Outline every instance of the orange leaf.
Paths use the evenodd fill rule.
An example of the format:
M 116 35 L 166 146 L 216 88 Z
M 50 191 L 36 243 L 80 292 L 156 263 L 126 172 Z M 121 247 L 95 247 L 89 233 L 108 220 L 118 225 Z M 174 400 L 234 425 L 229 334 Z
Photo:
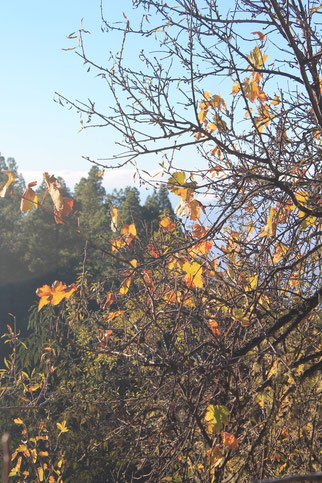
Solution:
M 129 244 L 132 240 L 133 238 L 137 236 L 137 233 L 136 228 L 134 223 L 127 225 L 123 225 L 121 232 L 122 235 L 125 235 L 125 239 L 127 244 Z
M 160 222 L 160 226 L 162 227 L 164 231 L 170 231 L 174 229 L 175 227 L 175 222 L 169 217 L 164 217 Z
M 34 206 L 37 207 L 38 201 L 38 197 L 37 195 L 32 188 L 32 187 L 36 185 L 38 183 L 35 181 L 29 183 L 25 191 L 22 196 L 21 200 L 20 209 L 22 213 L 25 213 L 31 210 Z
M 209 319 L 209 323 L 211 330 L 215 337 L 219 337 L 221 335 L 221 331 L 218 329 L 220 328 L 218 322 L 213 319 Z
M 256 32 L 250 32 L 254 35 L 257 35 L 260 41 L 261 40 L 263 43 L 266 39 L 266 35 L 259 31 L 254 31 Z
M 115 312 L 110 312 L 107 319 L 109 321 L 121 315 L 126 311 L 123 310 L 119 310 Z
M 109 306 L 113 303 L 114 299 L 114 295 L 111 291 L 106 294 L 106 298 L 103 308 L 104 309 L 108 306 Z
M 72 284 L 68 286 L 64 285 L 61 281 L 55 281 L 51 287 L 45 285 L 37 289 L 36 292 L 37 296 L 41 298 L 40 299 L 38 307 L 39 312 L 43 306 L 49 304 L 54 305 L 58 305 L 64 298 L 68 300 L 71 296 L 77 289 L 76 285 Z
M 222 431 L 221 434 L 223 442 L 224 445 L 230 449 L 234 450 L 238 448 L 238 441 L 236 438 L 233 434 Z
M 148 251 L 152 254 L 154 258 L 156 258 L 160 256 L 160 252 L 159 251 L 154 245 L 150 244 L 148 244 L 147 247 Z

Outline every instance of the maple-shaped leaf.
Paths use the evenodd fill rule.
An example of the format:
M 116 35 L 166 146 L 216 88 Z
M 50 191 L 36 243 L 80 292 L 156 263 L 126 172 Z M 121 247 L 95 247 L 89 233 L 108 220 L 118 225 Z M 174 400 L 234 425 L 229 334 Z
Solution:
M 37 184 L 37 180 L 29 183 L 25 191 L 22 196 L 21 200 L 20 209 L 22 213 L 26 213 L 32 209 L 33 207 L 37 207 L 38 205 L 38 197 L 34 190 L 31 188 Z
M 4 198 L 6 195 L 8 191 L 9 187 L 14 180 L 15 180 L 15 176 L 14 172 L 5 170 L 2 170 L 1 172 L 7 175 L 8 179 L 4 186 L 1 188 L 0 193 L 0 197 Z
M 51 287 L 48 285 L 44 285 L 36 290 L 37 295 L 40 299 L 38 307 L 39 312 L 42 308 L 42 307 L 49 304 L 54 305 L 58 305 L 64 298 L 68 300 L 71 296 L 77 289 L 76 285 L 74 284 L 67 286 L 60 281 L 55 281 Z
M 222 431 L 221 434 L 222 439 L 224 446 L 228 447 L 230 449 L 234 450 L 238 448 L 238 441 L 234 435 L 233 434 Z
M 201 288 L 203 287 L 203 283 L 202 272 L 203 271 L 202 267 L 199 263 L 195 262 L 191 263 L 191 264 L 187 261 L 183 266 L 183 271 L 187 274 L 184 278 L 186 282 L 189 287 L 196 287 Z
M 61 188 L 61 184 L 54 175 L 49 175 L 46 171 L 43 175 L 44 180 L 47 186 L 48 191 L 50 195 L 54 205 L 54 214 L 56 223 L 63 223 L 62 217 L 66 216 L 72 211 L 73 205 L 73 200 L 69 198 L 63 197 L 63 196 L 60 190 Z
M 118 223 L 118 212 L 117 208 L 113 207 L 112 207 L 110 211 L 111 221 L 111 230 L 114 232 L 116 232 Z

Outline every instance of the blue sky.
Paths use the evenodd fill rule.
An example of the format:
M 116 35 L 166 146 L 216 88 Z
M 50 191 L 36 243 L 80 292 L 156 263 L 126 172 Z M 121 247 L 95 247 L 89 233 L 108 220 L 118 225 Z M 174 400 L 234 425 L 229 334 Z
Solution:
M 85 100 L 90 97 L 106 107 L 114 103 L 105 83 L 93 70 L 89 72 L 75 52 L 62 50 L 77 45 L 77 40 L 66 39 L 70 33 L 79 29 L 83 17 L 83 28 L 91 32 L 86 38 L 86 47 L 89 58 L 97 60 L 100 65 L 107 66 L 110 52 L 120 49 L 121 38 L 111 33 L 103 35 L 101 27 L 100 0 L 56 0 L 51 2 L 44 0 L 11 0 L 0 2 L 0 60 L 1 64 L 0 87 L 0 151 L 4 157 L 14 157 L 27 182 L 41 179 L 41 173 L 45 171 L 62 176 L 71 188 L 92 166 L 81 156 L 88 156 L 92 159 L 105 158 L 117 153 L 115 132 L 104 129 L 89 129 L 78 132 L 81 128 L 80 119 L 76 112 L 60 107 L 53 99 L 56 91 L 71 100 Z M 131 0 L 104 0 L 104 13 L 108 20 L 125 22 L 122 13 L 131 14 Z M 108 191 L 133 183 L 133 169 L 126 168 L 121 171 L 107 172 L 104 178 L 104 184 Z M 204 89 L 229 97 L 232 82 L 219 78 L 215 85 L 206 79 Z M 189 156 L 183 150 L 177 155 L 184 168 L 200 169 L 200 159 L 192 150 Z M 138 55 L 133 53 L 141 48 L 137 38 L 132 37 L 129 43 L 128 61 L 135 65 Z M 141 160 L 140 166 L 155 173 L 159 160 L 156 156 Z M 148 41 L 148 48 L 153 49 L 153 36 Z
M 114 139 L 112 134 L 93 129 L 79 132 L 80 126 L 79 118 L 75 112 L 64 109 L 53 101 L 55 90 L 71 99 L 84 99 L 95 95 L 108 103 L 109 96 L 104 84 L 84 67 L 80 58 L 72 51 L 61 50 L 76 45 L 76 41 L 66 39 L 67 35 L 78 29 L 83 18 L 83 27 L 91 32 L 87 37 L 87 45 L 91 53 L 107 59 L 110 51 L 117 48 L 117 44 L 111 46 L 111 37 L 101 34 L 100 0 L 56 0 L 52 2 L 41 0 L 17 0 L 1 2 L 0 11 L 0 42 L 2 47 L 0 51 L 1 72 L 0 81 L 0 152 L 6 157 L 14 157 L 27 181 L 39 178 L 39 174 L 44 171 L 63 174 L 70 187 L 82 175 L 88 171 L 90 164 L 82 156 L 94 158 L 108 156 L 113 150 Z M 115 2 L 108 1 L 104 5 L 109 17 L 115 19 L 122 15 L 122 11 L 130 8 L 130 1 L 117 1 L 118 11 L 115 10 Z M 128 184 L 131 180 L 132 172 L 128 170 L 118 174 L 114 174 L 109 177 L 110 187 Z

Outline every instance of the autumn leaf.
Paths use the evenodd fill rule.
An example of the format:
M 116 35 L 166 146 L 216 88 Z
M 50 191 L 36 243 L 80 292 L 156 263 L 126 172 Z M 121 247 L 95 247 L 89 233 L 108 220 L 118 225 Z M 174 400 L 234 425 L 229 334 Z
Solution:
M 279 97 L 275 94 L 274 98 L 271 102 L 272 105 L 277 105 L 281 102 L 280 101 Z
M 109 339 L 113 332 L 111 329 L 109 329 L 104 331 L 103 337 L 100 344 L 102 348 L 105 348 L 107 346 Z
M 176 172 L 169 178 L 168 183 L 168 189 L 176 194 L 178 189 L 178 187 L 183 186 L 185 182 L 186 176 L 184 172 Z
M 66 425 L 66 421 L 64 421 L 66 420 L 62 421 L 62 423 L 57 422 L 56 424 L 58 429 L 60 430 L 60 434 L 63 433 L 68 432 L 69 430 Z
M 32 209 L 33 207 L 37 207 L 38 205 L 38 197 L 34 190 L 31 188 L 37 184 L 37 182 L 35 181 L 29 183 L 25 191 L 22 196 L 21 200 L 20 209 L 22 213 L 26 213 Z
M 222 439 L 224 446 L 228 447 L 230 449 L 234 450 L 238 448 L 238 441 L 234 435 L 233 434 L 222 431 L 221 434 Z
M 264 227 L 261 233 L 261 236 L 274 237 L 276 234 L 277 222 L 275 218 L 275 216 L 276 210 L 270 206 L 269 210 L 269 214 L 267 219 L 267 223 Z
M 219 337 L 221 335 L 221 331 L 218 329 L 220 329 L 219 325 L 217 321 L 213 319 L 209 319 L 209 325 L 212 332 L 215 337 Z
M 183 266 L 183 271 L 187 274 L 184 278 L 188 286 L 193 288 L 194 287 L 202 288 L 203 287 L 203 283 L 202 272 L 203 271 L 202 267 L 199 263 L 195 262 L 194 261 L 191 265 L 189 262 L 185 262 Z
M 175 227 L 175 222 L 171 219 L 173 218 L 167 217 L 163 217 L 161 221 L 160 222 L 160 226 L 162 227 L 163 231 L 172 231 Z
M 111 243 L 112 249 L 113 252 L 117 252 L 125 246 L 126 246 L 126 241 L 121 237 L 119 238 L 111 239 Z
M 122 283 L 119 290 L 120 295 L 124 295 L 128 292 L 131 281 L 130 277 L 127 277 Z
M 7 175 L 8 179 L 4 186 L 1 188 L 0 193 L 0 197 L 4 198 L 6 195 L 8 191 L 9 187 L 14 180 L 15 180 L 15 176 L 14 172 L 5 170 L 2 170 L 1 172 Z
M 250 33 L 254 34 L 252 35 L 257 35 L 259 40 L 263 42 L 266 40 L 266 35 L 259 31 L 255 31 Z
M 48 285 L 44 285 L 36 290 L 37 295 L 40 299 L 38 307 L 39 312 L 42 308 L 42 307 L 48 304 L 54 305 L 58 305 L 64 298 L 68 300 L 71 296 L 77 289 L 76 285 L 72 284 L 68 286 L 64 285 L 61 281 L 55 281 L 51 287 Z
M 127 225 L 123 225 L 121 232 L 122 235 L 126 235 L 127 236 L 129 235 L 133 237 L 133 238 L 137 236 L 137 231 L 134 223 Z
M 229 419 L 229 410 L 224 406 L 220 405 L 216 405 L 210 404 L 207 408 L 205 416 L 205 420 L 208 424 L 207 428 L 209 433 L 213 433 L 214 432 L 219 433 L 223 426 L 228 423 Z
M 46 171 L 43 175 L 45 183 L 46 183 L 48 191 L 50 195 L 54 205 L 54 214 L 56 223 L 63 223 L 62 217 L 66 216 L 72 211 L 73 205 L 73 200 L 69 198 L 64 198 L 60 190 L 61 186 L 60 182 L 56 179 L 54 175 L 49 175 Z
M 260 69 L 262 67 L 266 60 L 268 56 L 266 55 L 262 55 L 258 46 L 256 44 L 256 47 L 251 51 L 249 56 L 248 57 L 248 58 L 251 63 L 256 69 Z
M 206 233 L 207 231 L 205 227 L 204 226 L 197 223 L 193 226 L 192 236 L 195 238 L 199 238 L 203 237 Z
M 16 418 L 15 420 L 14 418 L 14 423 L 19 425 L 23 425 L 24 424 L 22 420 L 20 418 Z
M 115 312 L 110 312 L 108 316 L 107 321 L 110 321 L 117 317 L 121 315 L 126 311 L 123 310 L 119 310 Z
M 160 256 L 160 252 L 159 251 L 154 245 L 150 244 L 147 245 L 147 251 L 148 249 L 149 253 L 151 253 L 154 258 L 156 258 Z

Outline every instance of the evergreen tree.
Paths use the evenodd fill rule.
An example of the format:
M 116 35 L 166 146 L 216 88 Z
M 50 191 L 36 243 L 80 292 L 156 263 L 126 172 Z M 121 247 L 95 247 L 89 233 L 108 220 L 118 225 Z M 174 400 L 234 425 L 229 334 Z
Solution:
M 124 191 L 124 200 L 120 208 L 120 217 L 123 223 L 130 224 L 134 222 L 137 226 L 137 229 L 142 229 L 142 225 L 144 217 L 143 216 L 143 212 L 142 208 L 140 204 L 140 198 L 139 191 L 135 188 L 130 187 L 126 187 Z
M 166 186 L 167 185 L 161 185 L 157 193 L 157 203 L 159 207 L 159 209 L 161 213 L 165 213 L 169 215 L 173 215 L 174 213 L 169 197 L 169 192 Z

